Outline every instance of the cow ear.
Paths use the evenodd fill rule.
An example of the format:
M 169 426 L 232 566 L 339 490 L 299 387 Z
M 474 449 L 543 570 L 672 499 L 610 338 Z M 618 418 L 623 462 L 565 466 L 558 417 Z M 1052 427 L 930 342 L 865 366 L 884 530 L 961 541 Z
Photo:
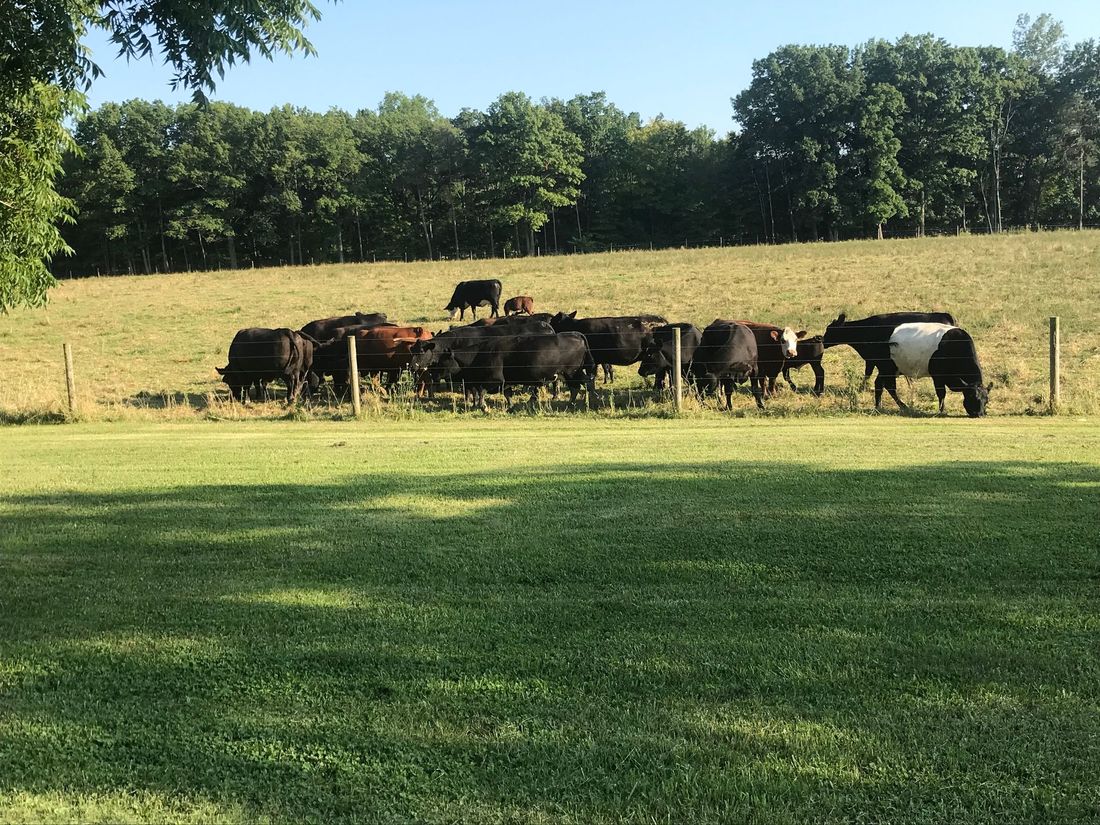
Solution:
M 777 342 L 780 338 L 780 332 L 776 330 L 772 330 L 770 333 L 771 338 Z
M 843 324 L 846 320 L 846 313 L 842 312 L 838 317 L 834 323 L 839 324 Z
M 802 330 L 797 332 L 796 333 L 796 338 L 801 339 L 803 338 L 808 334 L 806 330 Z
M 993 387 L 993 382 L 990 382 L 987 387 L 987 393 L 992 391 Z
M 569 313 L 568 317 L 572 319 L 576 319 L 577 312 L 575 309 L 573 312 Z
M 219 368 L 215 367 L 216 371 L 219 375 L 225 375 L 227 371 L 227 369 Z

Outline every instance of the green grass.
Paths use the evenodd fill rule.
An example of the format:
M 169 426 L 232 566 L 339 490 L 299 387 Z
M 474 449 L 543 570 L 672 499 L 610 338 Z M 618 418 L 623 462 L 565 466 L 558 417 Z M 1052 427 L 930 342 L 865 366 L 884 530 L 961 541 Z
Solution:
M 549 822 L 1100 822 L 1100 678 L 1097 531 L 1100 521 L 1100 438 L 1094 421 L 849 419 L 628 421 L 585 417 L 569 419 L 325 422 L 143 423 L 7 428 L 0 441 L 0 821 Z
M 285 412 L 277 406 L 230 410 L 211 394 L 222 386 L 213 368 L 224 365 L 228 345 L 237 329 L 247 326 L 297 327 L 309 320 L 356 309 L 386 311 L 392 319 L 440 329 L 446 326 L 444 307 L 457 280 L 500 277 L 506 295 L 532 294 L 538 310 L 579 310 L 582 315 L 654 312 L 704 326 L 716 317 L 741 317 L 792 325 L 818 332 L 843 309 L 855 316 L 901 309 L 950 310 L 975 338 L 988 380 L 994 383 L 990 412 L 994 415 L 1038 414 L 1047 408 L 1047 316 L 1061 315 L 1064 332 L 1064 408 L 1069 413 L 1100 414 L 1100 309 L 1095 282 L 1100 260 L 1100 231 L 974 237 L 627 253 L 511 260 L 332 266 L 70 281 L 55 290 L 50 308 L 0 316 L 0 356 L 8 381 L 0 396 L 0 421 L 52 420 L 62 417 L 66 397 L 60 343 L 73 343 L 81 414 L 86 419 L 233 417 L 279 417 Z M 871 407 L 871 392 L 857 392 L 863 362 L 844 346 L 826 354 L 829 391 L 824 400 L 784 392 L 769 405 L 772 414 L 847 414 Z M 917 403 L 927 412 L 935 409 L 931 381 L 918 382 Z M 635 370 L 623 369 L 620 387 L 639 386 Z M 747 395 L 739 399 L 739 407 L 751 413 L 753 405 Z M 949 402 L 953 415 L 962 414 L 958 395 Z M 813 383 L 809 370 L 801 371 L 801 383 Z

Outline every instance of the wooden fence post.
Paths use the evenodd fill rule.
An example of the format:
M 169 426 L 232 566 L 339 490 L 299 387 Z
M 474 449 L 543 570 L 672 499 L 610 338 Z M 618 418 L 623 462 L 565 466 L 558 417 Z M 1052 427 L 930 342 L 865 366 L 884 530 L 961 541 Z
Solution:
M 359 377 L 357 361 L 357 337 L 353 334 L 347 335 L 348 349 L 349 373 L 349 382 L 351 388 L 353 411 L 356 418 L 360 417 L 361 411 L 361 406 Z
M 1049 339 L 1050 343 L 1049 364 L 1049 380 L 1050 384 L 1049 395 L 1049 410 L 1051 414 L 1056 414 L 1060 403 L 1060 322 L 1058 316 L 1050 316 L 1049 321 Z
M 681 328 L 678 326 L 674 326 L 674 349 L 673 378 L 675 402 L 675 409 L 678 414 L 682 412 L 682 372 L 681 365 L 682 359 Z
M 63 350 L 65 365 L 66 381 L 69 413 L 75 413 L 76 409 L 76 396 L 72 352 L 70 343 L 63 343 Z

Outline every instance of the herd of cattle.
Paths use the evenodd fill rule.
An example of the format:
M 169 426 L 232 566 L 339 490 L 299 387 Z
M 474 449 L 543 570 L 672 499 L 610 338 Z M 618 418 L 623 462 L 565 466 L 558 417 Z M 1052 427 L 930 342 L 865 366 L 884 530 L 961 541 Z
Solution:
M 809 365 L 815 376 L 814 395 L 824 393 L 823 351 L 836 345 L 849 345 L 866 361 L 865 380 L 875 374 L 875 408 L 886 390 L 902 410 L 907 407 L 896 394 L 896 377 L 932 377 L 942 414 L 947 389 L 962 393 L 965 412 L 971 417 L 984 415 L 990 387 L 985 386 L 973 340 L 946 312 L 896 312 L 850 321 L 842 314 L 820 335 L 753 321 L 717 319 L 702 330 L 689 323 L 670 323 L 659 315 L 576 318 L 577 313 L 534 313 L 534 301 L 526 295 L 508 299 L 500 316 L 501 283 L 497 279 L 459 282 L 446 310 L 463 321 L 466 309 L 473 313 L 474 323 L 431 334 L 424 326 L 398 326 L 381 313 L 361 313 L 312 321 L 299 330 L 254 328 L 240 330 L 230 345 L 227 367 L 217 369 L 236 400 L 267 397 L 269 381 L 280 380 L 286 384 L 288 404 L 303 394 L 311 398 L 329 376 L 336 399 L 346 396 L 350 377 L 349 338 L 353 338 L 358 372 L 393 387 L 406 370 L 412 375 L 418 393 L 432 397 L 440 384 L 461 389 L 478 409 L 485 409 L 488 393 L 503 393 L 509 403 L 516 388 L 530 389 L 533 401 L 542 387 L 550 386 L 556 398 L 561 383 L 569 390 L 572 405 L 583 389 L 589 407 L 597 407 L 596 372 L 602 368 L 605 384 L 613 380 L 615 366 L 638 364 L 641 376 L 653 376 L 658 391 L 673 378 L 675 369 L 704 396 L 722 390 L 729 410 L 735 386 L 747 382 L 760 409 L 781 375 L 797 391 L 790 371 Z M 674 329 L 680 329 L 680 364 L 676 364 Z M 490 316 L 477 321 L 478 306 L 490 307 Z

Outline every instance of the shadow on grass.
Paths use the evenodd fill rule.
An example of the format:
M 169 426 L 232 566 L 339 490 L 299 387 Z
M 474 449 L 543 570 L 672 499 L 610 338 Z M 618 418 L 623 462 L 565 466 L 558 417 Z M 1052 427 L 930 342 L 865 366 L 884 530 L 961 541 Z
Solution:
M 1098 658 L 1095 647 L 1097 489 L 1100 469 L 1075 465 L 962 463 L 896 470 L 822 472 L 811 467 L 752 463 L 674 464 L 642 462 L 423 476 L 397 470 L 352 474 L 342 484 L 196 485 L 155 493 L 62 493 L 2 497 L 4 590 L 0 597 L 1 792 L 100 795 L 149 791 L 180 803 L 201 799 L 290 820 L 735 819 L 765 810 L 776 820 L 811 820 L 827 809 L 839 818 L 938 820 L 954 811 L 972 819 L 1079 819 L 1095 811 Z

